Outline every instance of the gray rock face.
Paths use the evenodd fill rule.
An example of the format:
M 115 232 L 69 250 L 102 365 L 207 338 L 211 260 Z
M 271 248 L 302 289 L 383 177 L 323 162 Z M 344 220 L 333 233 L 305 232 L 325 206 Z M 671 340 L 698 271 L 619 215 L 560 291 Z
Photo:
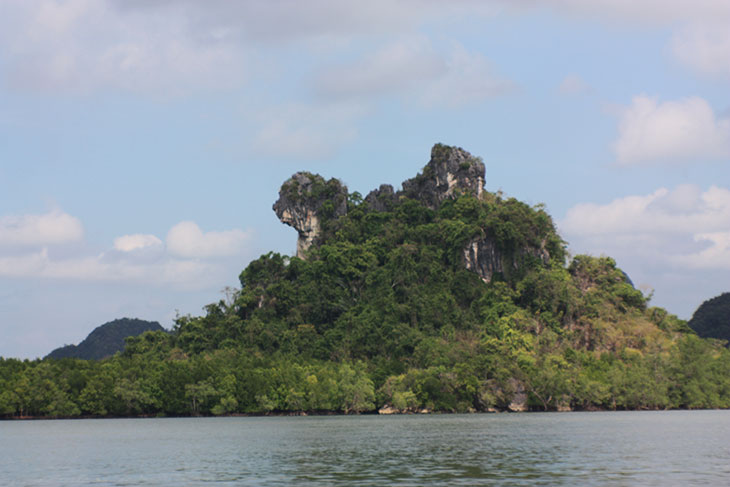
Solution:
M 364 201 L 368 206 L 370 210 L 382 212 L 383 211 L 389 211 L 395 203 L 397 199 L 393 186 L 386 184 L 382 184 L 379 188 L 370 192 L 366 197 Z
M 435 209 L 446 199 L 455 197 L 459 194 L 470 194 L 478 197 L 482 194 L 485 182 L 485 167 L 482 161 L 460 148 L 437 144 L 432 148 L 430 161 L 419 175 L 402 183 L 403 190 L 398 194 L 421 201 L 430 208 Z
M 484 190 L 485 178 L 485 167 L 482 161 L 460 148 L 437 144 L 432 147 L 430 161 L 417 176 L 402 183 L 402 191 L 395 192 L 391 185 L 384 184 L 369 193 L 364 200 L 368 210 L 378 212 L 391 211 L 402 197 L 418 200 L 431 209 L 437 209 L 443 201 L 465 194 L 480 198 Z M 347 213 L 347 188 L 336 179 L 324 180 L 321 176 L 299 171 L 282 185 L 278 199 L 273 208 L 280 220 L 298 230 L 297 257 L 304 258 L 307 251 L 321 234 L 323 218 L 336 218 Z M 476 273 L 486 282 L 491 281 L 495 273 L 507 274 L 519 268 L 525 258 L 537 257 L 546 262 L 551 258 L 544 248 L 523 249 L 506 256 L 497 248 L 495 241 L 489 234 L 489 229 L 484 229 L 481 236 L 470 241 L 463 250 L 463 263 L 467 269 Z
M 488 236 L 482 236 L 469 242 L 463 251 L 463 261 L 466 268 L 471 271 L 476 273 L 486 282 L 490 282 L 495 273 L 508 274 L 519 269 L 524 259 L 528 257 L 535 257 L 546 263 L 550 260 L 550 254 L 543 247 L 537 248 L 525 248 L 507 258 L 497 248 L 493 239 Z
M 465 267 L 469 270 L 476 273 L 486 282 L 490 281 L 495 273 L 504 273 L 503 258 L 501 254 L 498 250 L 493 240 L 487 237 L 480 237 L 469 242 L 463 251 L 463 259 Z
M 273 204 L 273 209 L 282 222 L 296 229 L 298 233 L 297 250 L 297 257 L 304 258 L 306 252 L 315 241 L 321 232 L 322 219 L 327 217 L 336 218 L 347 213 L 347 188 L 335 179 L 325 180 L 320 176 L 305 172 L 297 172 L 282 185 L 279 194 L 279 199 Z M 333 205 L 324 205 L 330 201 Z

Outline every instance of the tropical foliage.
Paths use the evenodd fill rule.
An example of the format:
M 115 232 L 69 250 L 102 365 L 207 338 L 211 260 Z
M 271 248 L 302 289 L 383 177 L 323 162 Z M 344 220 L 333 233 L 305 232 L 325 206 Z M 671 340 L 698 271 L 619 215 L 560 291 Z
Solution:
M 386 405 L 401 411 L 483 411 L 515 408 L 516 403 L 533 410 L 580 409 L 633 409 L 730 407 L 730 352 L 717 341 L 700 339 L 682 320 L 649 304 L 610 257 L 577 256 L 568 262 L 563 243 L 544 209 L 486 192 L 480 199 L 465 195 L 444 202 L 437 211 L 425 207 L 417 201 L 403 198 L 388 211 L 371 211 L 357 194 L 349 195 L 347 215 L 329 221 L 317 245 L 309 250 L 306 260 L 269 253 L 250 263 L 240 275 L 241 287 L 219 302 L 207 305 L 202 316 L 180 316 L 172 332 L 149 332 L 127 340 L 125 351 L 100 362 L 74 359 L 24 361 L 0 358 L 0 416 L 45 416 L 212 415 L 240 413 L 369 412 Z M 474 238 L 490 238 L 499 252 L 505 268 L 486 283 L 464 267 L 463 247 Z M 542 249 L 550 258 L 539 257 L 534 249 Z

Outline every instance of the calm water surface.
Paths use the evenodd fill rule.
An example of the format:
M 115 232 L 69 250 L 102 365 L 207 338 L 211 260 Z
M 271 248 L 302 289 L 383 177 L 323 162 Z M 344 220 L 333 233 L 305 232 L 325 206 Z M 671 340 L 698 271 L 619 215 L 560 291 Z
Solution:
M 435 485 L 655 485 L 659 486 L 730 485 L 730 411 L 674 411 L 666 412 L 629 412 L 404 416 L 137 419 L 0 422 L 0 486 L 110 486 L 261 485 L 265 486 L 384 485 L 410 486 Z

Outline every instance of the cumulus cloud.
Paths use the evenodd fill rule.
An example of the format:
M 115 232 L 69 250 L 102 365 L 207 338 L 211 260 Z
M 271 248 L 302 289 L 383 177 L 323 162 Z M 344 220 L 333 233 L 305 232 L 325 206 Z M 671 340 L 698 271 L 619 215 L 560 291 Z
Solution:
M 163 245 L 161 240 L 154 235 L 144 234 L 134 234 L 132 235 L 127 235 L 116 238 L 113 245 L 114 249 L 123 252 L 130 252 L 145 249 L 159 247 Z
M 612 256 L 641 289 L 655 289 L 654 303 L 687 319 L 701 302 L 726 290 L 730 268 L 730 189 L 716 186 L 702 189 L 694 185 L 682 185 L 672 189 L 662 188 L 648 194 L 627 196 L 604 204 L 584 203 L 574 206 L 558 223 L 562 235 L 569 242 L 571 252 Z
M 348 51 L 358 40 L 410 35 L 424 27 L 479 16 L 492 16 L 505 9 L 515 11 L 533 8 L 549 8 L 563 15 L 615 20 L 624 23 L 680 26 L 671 49 L 683 62 L 702 71 L 728 73 L 726 24 L 730 18 L 730 4 L 719 0 L 673 1 L 651 0 L 639 2 L 627 0 L 601 0 L 589 2 L 578 0 L 511 0 L 436 2 L 432 0 L 373 0 L 366 2 L 344 2 L 337 0 L 232 2 L 224 0 L 75 0 L 60 2 L 56 0 L 5 0 L 0 17 L 0 41 L 3 45 L 3 69 L 16 88 L 81 92 L 112 88 L 137 92 L 180 93 L 199 88 L 237 87 L 260 69 L 262 59 L 271 60 L 264 50 L 294 45 L 299 49 L 324 49 Z
M 726 78 L 730 78 L 730 22 L 722 22 L 706 24 L 694 24 L 686 27 L 675 33 L 672 40 L 672 50 L 674 54 L 681 62 L 702 73 Z
M 174 10 L 183 11 L 191 24 L 191 29 L 199 35 L 209 31 L 217 32 L 217 37 L 241 38 L 266 43 L 300 42 L 313 38 L 326 38 L 372 32 L 388 31 L 402 27 L 421 18 L 424 12 L 409 10 L 410 1 L 374 0 L 367 2 L 350 3 L 337 0 L 311 0 L 305 3 L 297 0 L 282 0 L 275 2 L 231 2 L 227 0 L 209 0 L 202 2 L 195 0 L 110 0 L 122 12 L 140 12 L 146 15 L 162 15 Z
M 135 10 L 121 11 L 108 1 L 82 0 L 59 2 L 52 0 L 10 1 L 4 5 L 0 23 L 0 39 L 4 46 L 5 69 L 12 86 L 21 89 L 49 90 L 81 93 L 103 88 L 113 88 L 135 92 L 154 92 L 169 95 L 200 87 L 220 88 L 234 86 L 244 80 L 246 49 L 235 44 L 215 41 L 210 31 L 196 37 L 189 29 L 188 9 L 168 9 L 145 13 Z
M 608 19 L 655 24 L 659 23 L 666 24 L 691 20 L 696 21 L 714 21 L 720 18 L 730 18 L 730 7 L 727 2 L 715 0 L 694 0 L 690 2 L 683 0 L 644 0 L 640 2 L 633 0 L 595 0 L 588 2 L 581 0 L 521 0 L 517 2 L 509 1 L 523 6 L 539 6 L 552 8 L 559 12 L 574 15 L 578 14 L 603 19 Z
M 166 245 L 157 236 L 150 234 L 129 234 L 114 239 L 112 248 L 92 254 L 83 240 L 83 230 L 79 219 L 58 210 L 42 215 L 7 216 L 0 218 L 0 276 L 11 278 L 32 278 L 98 282 L 131 282 L 201 289 L 227 280 L 231 262 L 241 266 L 249 255 L 250 234 L 238 229 L 219 232 L 203 232 L 196 223 L 188 221 L 173 226 L 168 233 Z
M 695 235 L 695 241 L 703 243 L 707 245 L 707 247 L 697 252 L 687 255 L 679 256 L 675 259 L 680 263 L 688 267 L 699 269 L 721 269 L 730 270 L 730 231 L 719 232 L 699 234 Z
M 18 256 L 0 256 L 0 275 L 7 277 L 23 277 L 36 276 L 40 274 L 48 260 L 48 252 L 46 248 L 41 251 L 25 254 Z
M 614 147 L 619 164 L 626 165 L 661 162 L 689 162 L 730 157 L 730 120 L 717 117 L 707 102 L 703 98 L 695 97 L 658 103 L 657 99 L 642 95 L 633 98 L 631 105 L 623 110 L 618 127 L 618 138 L 615 142 Z
M 248 233 L 238 229 L 219 232 L 214 231 L 203 232 L 197 224 L 191 221 L 184 221 L 171 228 L 166 237 L 168 251 L 174 255 L 189 258 L 200 258 L 223 257 L 239 254 L 245 249 L 250 237 Z
M 122 10 L 143 11 L 148 14 L 173 9 L 185 11 L 196 32 L 206 32 L 213 27 L 230 36 L 235 35 L 259 43 L 277 44 L 287 42 L 301 44 L 309 40 L 324 40 L 330 42 L 334 39 L 345 40 L 355 37 L 401 33 L 429 19 L 444 22 L 451 18 L 461 18 L 465 16 L 491 16 L 498 10 L 492 2 L 468 0 L 452 0 L 447 4 L 432 0 L 370 0 L 366 2 L 344 2 L 340 0 L 309 0 L 305 2 L 298 0 L 258 1 L 232 2 L 228 0 L 207 0 L 203 2 L 196 0 L 110 0 Z
M 0 217 L 0 247 L 42 246 L 78 242 L 83 238 L 83 227 L 80 221 L 76 218 L 59 210 L 54 210 L 45 214 L 37 215 L 25 215 L 17 216 L 9 215 Z
M 730 268 L 730 189 L 714 186 L 703 191 L 695 185 L 682 185 L 670 190 L 662 187 L 650 194 L 623 197 L 606 204 L 582 203 L 571 208 L 559 225 L 574 247 L 585 251 L 647 259 L 646 264 L 667 265 L 707 269 Z
M 513 87 L 512 83 L 497 76 L 487 59 L 478 53 L 468 51 L 462 46 L 455 43 L 448 52 L 439 52 L 426 37 L 410 37 L 394 42 L 364 56 L 359 60 L 331 68 L 320 74 L 315 83 L 318 93 L 325 97 L 348 98 L 359 98 L 397 94 L 405 95 L 422 104 L 429 106 L 435 105 L 456 106 L 478 101 L 507 92 Z
M 0 40 L 3 44 L 4 69 L 16 89 L 57 90 L 84 92 L 112 88 L 135 92 L 176 94 L 195 89 L 237 87 L 253 73 L 260 71 L 261 59 L 272 60 L 263 51 L 283 45 L 296 45 L 298 49 L 348 46 L 353 39 L 411 31 L 422 22 L 454 16 L 490 14 L 494 7 L 475 4 L 467 0 L 451 2 L 448 8 L 428 0 L 375 0 L 367 2 L 344 2 L 337 0 L 232 2 L 224 0 L 195 1 L 191 0 L 74 0 L 62 2 L 54 0 L 9 0 L 3 3 L 0 19 Z
M 39 251 L 16 256 L 0 256 L 0 276 L 19 278 L 33 278 L 95 282 L 132 282 L 159 285 L 171 285 L 181 288 L 204 288 L 222 279 L 223 267 L 197 260 L 171 258 L 164 255 L 154 261 L 115 258 L 113 254 L 103 253 L 96 255 L 66 258 L 54 256 L 46 248 Z

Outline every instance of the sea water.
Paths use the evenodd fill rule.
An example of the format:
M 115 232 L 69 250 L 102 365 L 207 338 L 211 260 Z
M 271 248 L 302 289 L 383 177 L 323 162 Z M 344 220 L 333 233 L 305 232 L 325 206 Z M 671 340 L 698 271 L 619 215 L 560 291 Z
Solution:
M 320 486 L 525 485 L 655 485 L 659 486 L 730 485 L 730 411 L 667 411 L 655 412 L 534 413 L 451 415 L 257 417 L 129 419 L 0 421 L 0 486 L 192 486 L 203 485 Z

